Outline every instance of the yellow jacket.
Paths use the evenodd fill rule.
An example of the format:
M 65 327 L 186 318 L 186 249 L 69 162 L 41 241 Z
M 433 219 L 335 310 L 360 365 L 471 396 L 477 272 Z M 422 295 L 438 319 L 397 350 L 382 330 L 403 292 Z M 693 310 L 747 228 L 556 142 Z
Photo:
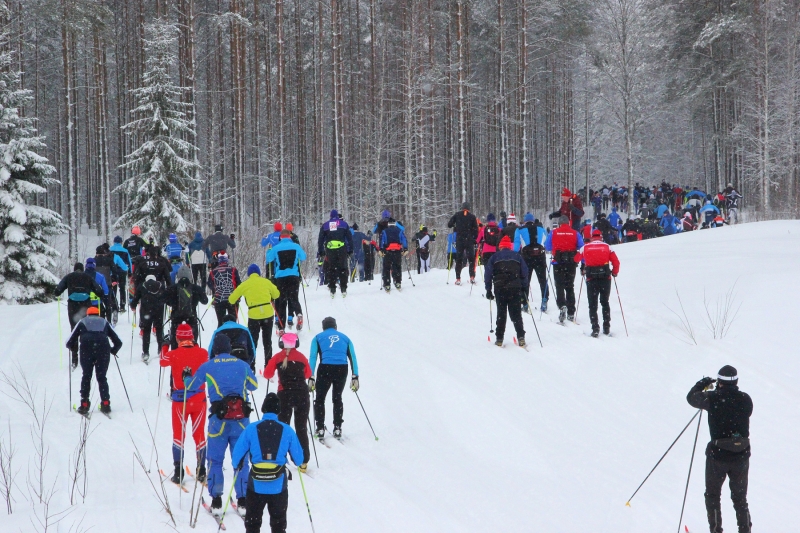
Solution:
M 239 285 L 229 297 L 229 301 L 232 305 L 243 296 L 248 308 L 248 319 L 265 319 L 274 317 L 274 311 L 271 301 L 277 299 L 280 295 L 280 291 L 269 279 L 263 278 L 254 272 L 243 282 Z

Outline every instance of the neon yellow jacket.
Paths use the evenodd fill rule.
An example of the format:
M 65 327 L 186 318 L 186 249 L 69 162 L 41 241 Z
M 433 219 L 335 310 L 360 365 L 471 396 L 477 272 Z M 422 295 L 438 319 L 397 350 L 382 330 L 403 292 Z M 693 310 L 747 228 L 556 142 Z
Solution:
M 259 275 L 253 272 L 245 281 L 240 284 L 228 298 L 230 303 L 234 304 L 239 298 L 244 297 L 248 308 L 248 318 L 255 319 L 266 319 L 274 316 L 274 310 L 271 302 L 280 296 L 280 291 L 269 279 L 263 278 Z

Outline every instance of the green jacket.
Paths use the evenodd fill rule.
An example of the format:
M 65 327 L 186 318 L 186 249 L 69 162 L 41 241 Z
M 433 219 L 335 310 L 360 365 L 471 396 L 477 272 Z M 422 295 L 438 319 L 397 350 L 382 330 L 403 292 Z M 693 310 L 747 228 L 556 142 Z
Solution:
M 248 308 L 248 319 L 266 319 L 274 316 L 274 310 L 271 302 L 280 296 L 280 291 L 269 279 L 263 278 L 260 275 L 253 273 L 235 289 L 228 299 L 231 304 L 234 304 L 239 298 L 244 297 Z

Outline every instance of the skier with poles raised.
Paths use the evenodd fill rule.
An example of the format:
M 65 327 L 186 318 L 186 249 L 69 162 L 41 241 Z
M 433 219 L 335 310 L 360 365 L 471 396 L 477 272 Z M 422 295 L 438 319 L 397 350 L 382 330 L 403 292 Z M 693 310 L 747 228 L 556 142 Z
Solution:
M 299 468 L 305 474 L 310 457 L 309 441 L 308 437 L 310 429 L 308 422 L 310 403 L 308 386 L 306 382 L 312 375 L 310 365 L 306 356 L 298 350 L 300 342 L 298 336 L 293 333 L 286 333 L 279 340 L 279 346 L 282 351 L 275 354 L 265 369 L 263 374 L 266 379 L 271 380 L 277 371 L 278 377 L 278 396 L 281 401 L 281 408 L 278 419 L 285 424 L 290 424 L 293 413 L 295 420 L 294 426 L 305 456 Z
M 528 268 L 521 255 L 513 250 L 513 244 L 509 236 L 503 236 L 499 244 L 499 249 L 486 264 L 485 273 L 485 286 L 487 299 L 492 300 L 496 298 L 497 306 L 496 331 L 496 345 L 502 347 L 507 318 L 510 315 L 517 337 L 517 342 L 520 347 L 525 347 L 525 332 L 522 321 L 521 310 L 522 302 L 527 300 L 528 274 Z M 493 283 L 496 295 L 492 291 Z
M 231 344 L 229 338 L 221 335 L 216 340 L 211 360 L 200 366 L 195 375 L 196 382 L 208 382 L 207 392 L 211 403 L 208 424 L 208 491 L 212 498 L 211 513 L 219 517 L 222 513 L 222 496 L 224 485 L 223 463 L 226 449 L 230 448 L 232 453 L 240 436 L 249 423 L 249 416 L 252 410 L 247 400 L 247 391 L 255 391 L 258 386 L 255 376 L 247 363 L 230 354 Z M 238 508 L 246 508 L 245 496 L 249 468 L 245 466 L 235 480 L 234 486 L 236 491 Z
M 579 249 L 584 246 L 584 241 L 580 234 L 570 226 L 569 216 L 562 215 L 559 219 L 559 226 L 549 233 L 545 242 L 545 249 L 551 253 L 551 261 L 553 268 L 557 304 L 559 308 L 559 322 L 563 324 L 565 317 L 574 322 L 576 306 L 574 287 L 574 283 L 577 264 L 574 259 Z
M 247 327 L 250 332 L 255 347 L 257 347 L 260 336 L 263 337 L 264 355 L 264 366 L 266 366 L 272 356 L 272 330 L 274 319 L 274 306 L 272 302 L 280 297 L 280 292 L 270 279 L 262 277 L 260 267 L 254 263 L 249 266 L 247 272 L 248 278 L 239 285 L 229 297 L 229 302 L 233 303 L 243 297 L 248 308 L 247 315 L 248 320 Z
M 332 387 L 334 438 L 341 438 L 342 434 L 343 412 L 342 392 L 346 383 L 349 362 L 352 369 L 351 388 L 356 393 L 359 389 L 358 365 L 354 347 L 352 341 L 345 335 L 337 330 L 337 324 L 335 319 L 327 316 L 322 322 L 323 331 L 315 336 L 310 345 L 310 362 L 312 377 L 308 379 L 309 389 L 313 392 L 318 388 L 317 396 L 314 402 L 314 416 L 316 427 L 315 437 L 323 441 L 325 432 L 325 402 L 328 392 Z M 319 355 L 319 367 L 315 364 Z
M 87 315 L 75 327 L 66 343 L 66 347 L 71 350 L 80 349 L 80 362 L 83 372 L 80 391 L 81 400 L 77 412 L 83 415 L 87 415 L 90 408 L 90 402 L 89 398 L 93 372 L 97 379 L 101 400 L 100 410 L 105 414 L 111 413 L 109 388 L 107 380 L 107 373 L 111 356 L 116 356 L 123 344 L 107 320 L 101 317 L 99 308 L 94 304 L 87 309 Z
M 603 240 L 603 232 L 596 228 L 592 233 L 591 241 L 583 246 L 583 252 L 575 255 L 575 262 L 581 262 L 581 274 L 586 277 L 587 294 L 589 305 L 589 312 L 592 329 L 591 337 L 599 337 L 600 328 L 598 318 L 598 297 L 602 306 L 603 320 L 603 335 L 610 335 L 610 308 L 609 299 L 611 287 L 611 276 L 615 277 L 619 274 L 620 263 L 615 253 Z
M 172 389 L 170 397 L 172 401 L 172 420 L 173 440 L 172 451 L 174 468 L 173 483 L 181 484 L 184 476 L 184 445 L 188 422 L 191 418 L 191 431 L 196 448 L 197 458 L 196 478 L 202 484 L 206 478 L 206 436 L 205 432 L 206 416 L 206 382 L 196 379 L 195 374 L 202 365 L 209 360 L 207 351 L 195 343 L 192 328 L 185 323 L 178 326 L 176 333 L 178 348 L 167 352 L 159 361 L 160 367 L 171 367 Z
M 297 331 L 301 330 L 303 325 L 303 311 L 299 301 L 300 279 L 300 262 L 306 260 L 306 255 L 301 246 L 293 242 L 291 238 L 291 231 L 283 230 L 280 235 L 280 241 L 269 249 L 266 255 L 267 261 L 273 267 L 273 280 L 279 291 L 280 295 L 276 302 L 278 326 L 281 330 L 289 329 L 295 326 L 294 318 L 297 317 Z
M 149 351 L 151 335 L 151 330 L 155 330 L 157 346 L 157 353 L 161 353 L 164 342 L 163 328 L 164 324 L 164 301 L 165 291 L 163 285 L 156 280 L 155 276 L 149 274 L 145 281 L 136 292 L 131 304 L 131 309 L 135 312 L 137 306 L 141 303 L 139 324 L 142 332 L 142 361 L 148 364 L 150 356 Z
M 73 271 L 61 279 L 54 292 L 56 296 L 61 295 L 66 289 L 68 294 L 67 305 L 68 318 L 71 330 L 85 317 L 88 309 L 91 305 L 91 294 L 97 295 L 102 294 L 102 287 L 96 282 L 95 278 L 84 271 L 84 267 L 82 263 L 78 262 L 74 264 Z M 73 369 L 77 367 L 79 361 L 78 356 L 78 347 L 76 343 L 71 350 L 71 363 Z
M 197 315 L 197 304 L 208 304 L 208 297 L 202 288 L 192 283 L 192 274 L 189 266 L 183 265 L 179 270 L 176 276 L 177 283 L 166 288 L 164 299 L 164 303 L 173 309 L 170 316 L 171 325 L 170 334 L 170 348 L 174 349 L 178 347 L 175 335 L 178 325 L 186 321 L 192 328 L 194 338 L 199 338 L 199 321 Z
M 390 282 L 393 278 L 395 288 L 399 291 L 401 290 L 402 274 L 402 260 L 408 253 L 408 245 L 404 231 L 393 218 L 389 218 L 387 227 L 380 233 L 380 250 L 379 254 L 383 259 L 382 281 L 384 290 L 389 293 L 391 289 Z
M 242 478 L 248 476 L 246 498 L 239 498 L 238 508 L 247 508 L 245 520 L 246 533 L 260 533 L 262 524 L 264 507 L 268 510 L 271 533 L 285 533 L 287 527 L 288 491 L 287 454 L 291 454 L 292 460 L 295 464 L 302 464 L 305 453 L 295 432 L 288 424 L 279 421 L 278 416 L 282 409 L 282 402 L 276 393 L 269 393 L 260 407 L 263 415 L 261 420 L 250 425 L 242 434 L 233 451 L 232 462 Z M 246 461 L 248 457 L 252 467 L 248 468 Z
M 470 278 L 470 283 L 474 284 L 475 272 L 475 244 L 479 230 L 477 220 L 474 214 L 470 212 L 471 206 L 469 202 L 464 202 L 460 210 L 453 215 L 448 223 L 448 228 L 454 228 L 456 236 L 455 274 L 456 276 L 455 285 L 461 285 L 461 275 L 465 254 L 468 262 L 468 270 Z
M 752 526 L 747 499 L 747 493 L 750 451 L 749 430 L 749 419 L 752 413 L 753 404 L 749 395 L 738 389 L 738 372 L 734 367 L 727 365 L 719 370 L 717 379 L 706 377 L 697 382 L 687 395 L 687 401 L 693 408 L 708 410 L 708 422 L 711 441 L 707 444 L 706 453 L 705 486 L 705 503 L 711 533 L 722 533 L 721 506 L 721 491 L 726 478 L 729 478 L 732 502 L 735 510 L 739 533 L 750 533 Z M 716 382 L 716 390 L 706 391 L 708 387 Z

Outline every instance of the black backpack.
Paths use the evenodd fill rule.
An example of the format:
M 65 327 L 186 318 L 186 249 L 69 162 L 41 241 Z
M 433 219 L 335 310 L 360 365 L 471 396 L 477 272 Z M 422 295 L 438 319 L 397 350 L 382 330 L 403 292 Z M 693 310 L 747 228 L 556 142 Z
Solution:
M 193 317 L 195 314 L 192 295 L 192 286 L 189 284 L 180 283 L 176 286 L 177 292 L 177 304 L 173 312 L 174 315 L 181 317 Z
M 497 226 L 489 226 L 487 225 L 484 229 L 484 239 L 485 243 L 491 246 L 498 246 L 501 238 L 501 229 Z

